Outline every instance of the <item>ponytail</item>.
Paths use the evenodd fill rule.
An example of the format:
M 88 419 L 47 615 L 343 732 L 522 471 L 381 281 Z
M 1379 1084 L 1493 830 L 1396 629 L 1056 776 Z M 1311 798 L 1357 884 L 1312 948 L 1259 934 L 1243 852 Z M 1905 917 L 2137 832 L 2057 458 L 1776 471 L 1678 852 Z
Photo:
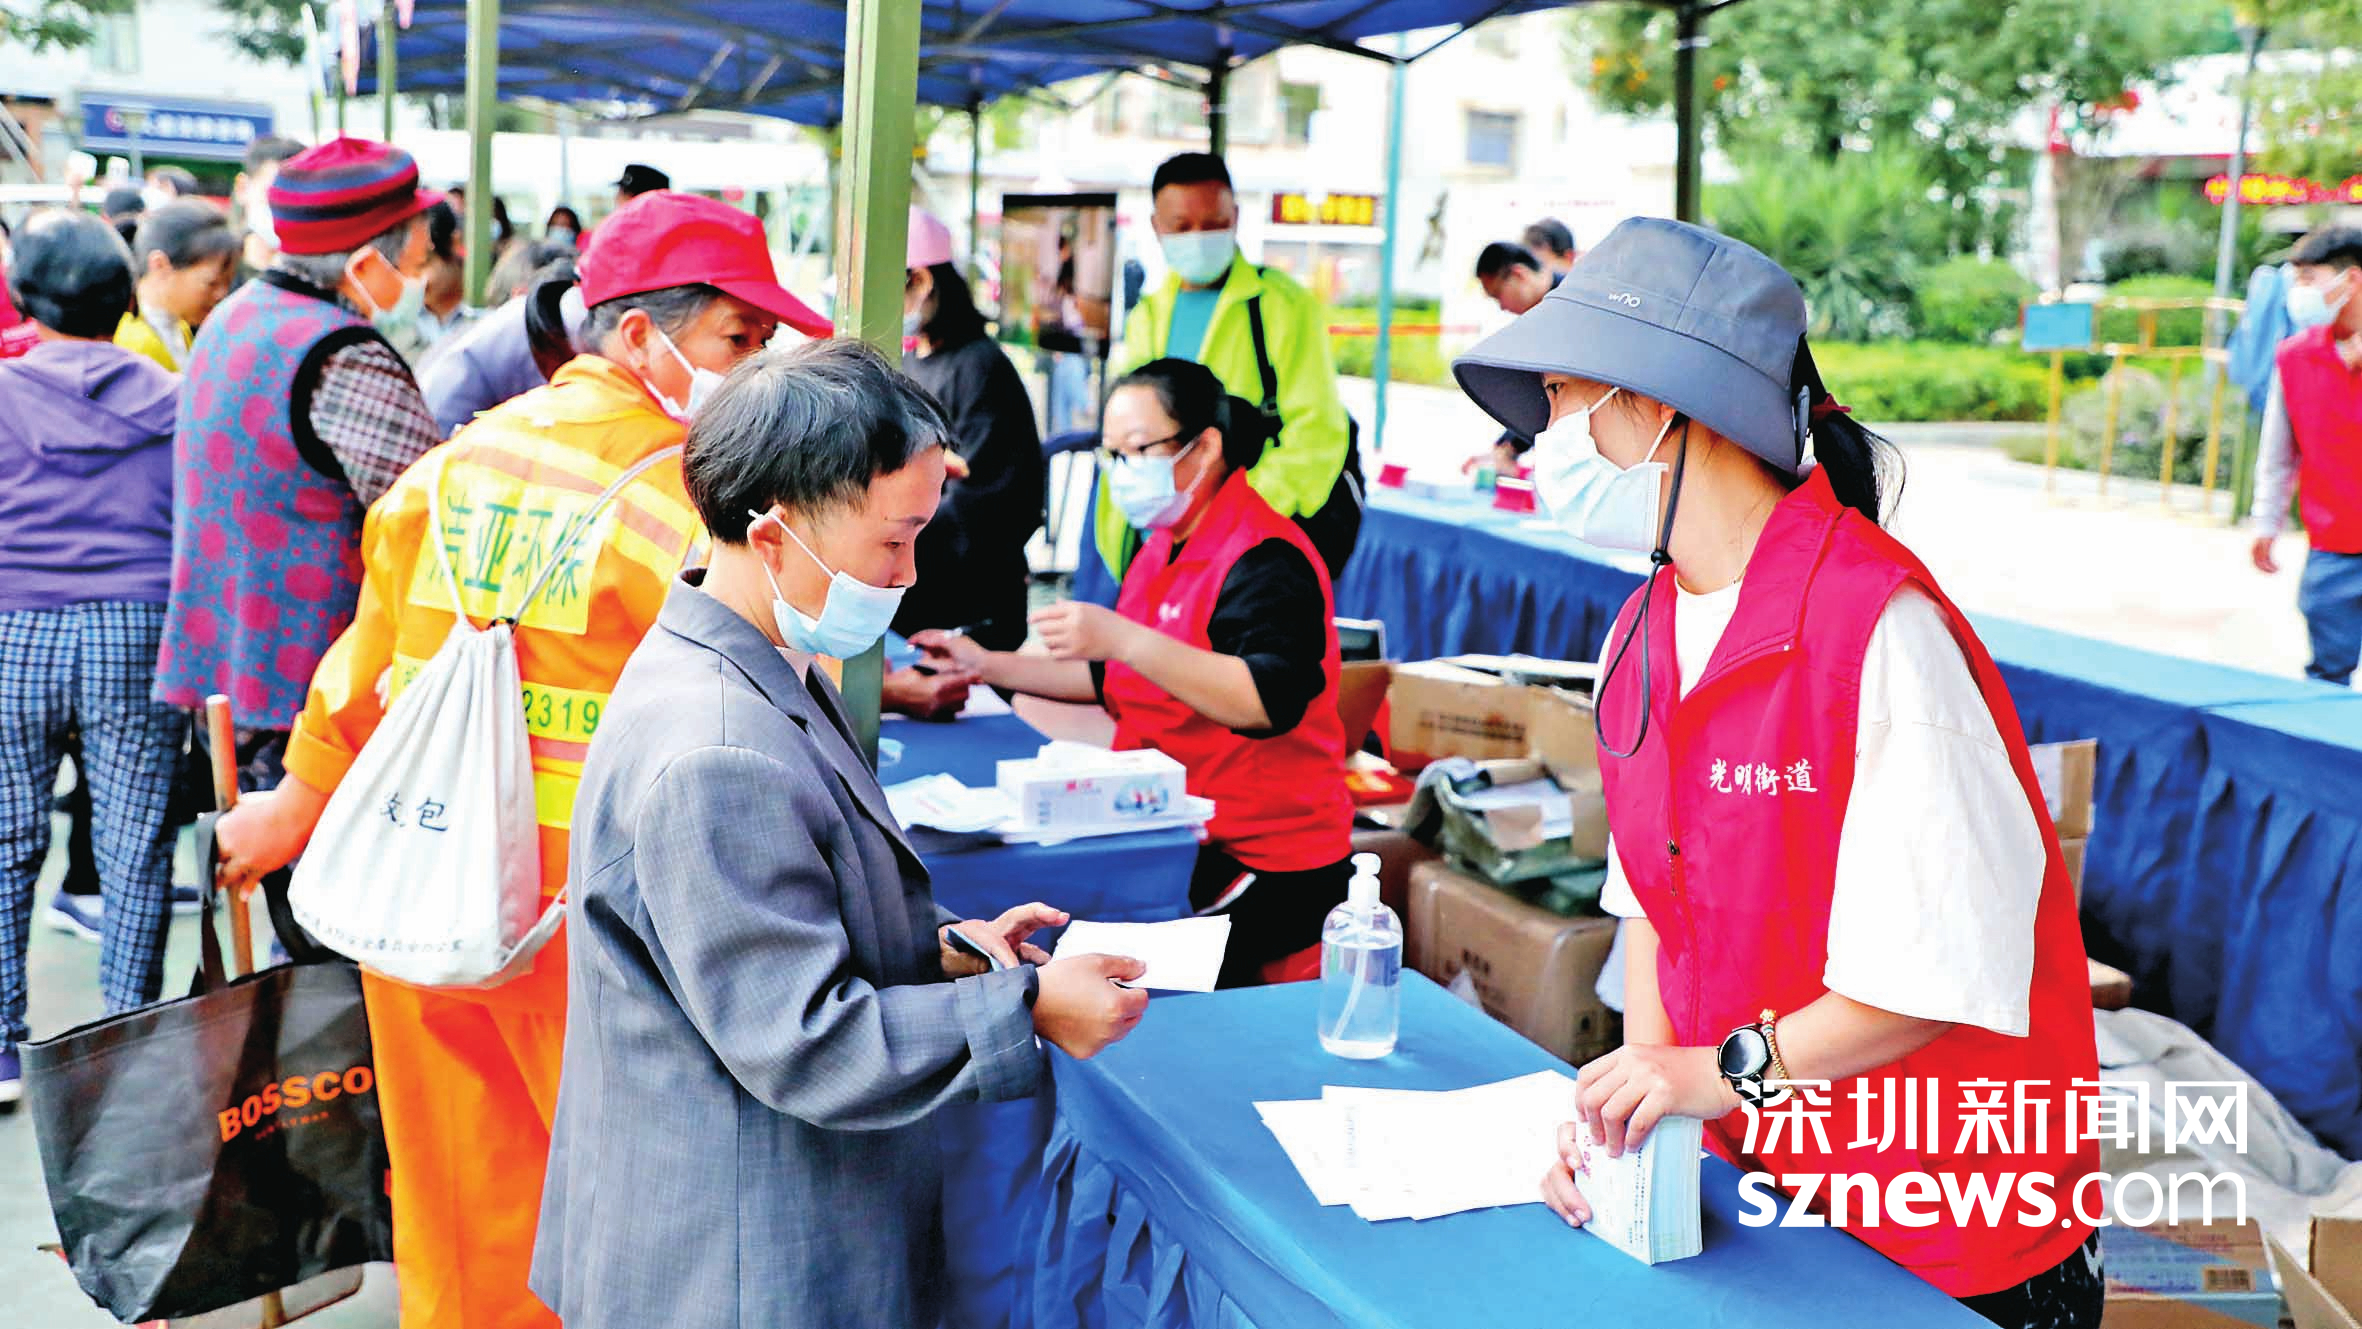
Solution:
M 1849 409 L 1837 402 L 1823 381 L 1806 339 L 1800 337 L 1792 372 L 1792 388 L 1805 406 L 1813 456 L 1839 503 L 1858 511 L 1876 525 L 1900 501 L 1905 481 L 1903 460 L 1893 443 L 1853 419 Z

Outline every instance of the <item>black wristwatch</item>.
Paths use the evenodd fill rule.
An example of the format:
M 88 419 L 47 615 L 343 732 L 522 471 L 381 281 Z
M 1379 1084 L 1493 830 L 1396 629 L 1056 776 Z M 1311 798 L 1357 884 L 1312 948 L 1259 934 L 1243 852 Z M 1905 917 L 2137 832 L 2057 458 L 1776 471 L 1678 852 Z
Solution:
M 1774 1012 L 1766 1009 L 1757 1022 L 1734 1028 L 1718 1046 L 1718 1071 L 1744 1102 L 1760 1108 L 1784 1101 L 1792 1091 L 1777 1044 Z

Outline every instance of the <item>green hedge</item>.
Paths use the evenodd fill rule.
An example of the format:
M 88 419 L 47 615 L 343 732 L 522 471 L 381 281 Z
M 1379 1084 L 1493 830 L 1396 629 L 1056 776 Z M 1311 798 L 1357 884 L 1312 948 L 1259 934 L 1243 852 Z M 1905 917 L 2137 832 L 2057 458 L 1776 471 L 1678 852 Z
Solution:
M 2202 299 L 2213 295 L 2212 283 L 2186 276 L 2152 275 L 2128 279 L 2108 287 L 2107 294 L 2113 298 Z M 2156 344 L 2162 346 L 2202 346 L 2205 312 L 2198 308 L 2157 312 Z M 2136 343 L 2139 339 L 2140 311 L 2103 308 L 2095 318 L 2095 335 L 2100 342 Z
M 1943 421 L 2036 421 L 2046 418 L 2048 398 L 2047 365 L 2038 359 L 2008 348 L 1940 343 L 1835 343 L 1813 347 L 1824 381 L 1861 421 L 1873 428 L 1884 423 Z
M 1913 291 L 1914 328 L 1919 337 L 1932 341 L 1990 344 L 1998 333 L 2017 327 L 2022 306 L 2038 294 L 2035 285 L 2005 262 L 1964 257 L 1944 261 L 1923 273 Z
M 2154 480 L 2162 473 L 2165 412 L 2172 381 L 2154 362 L 2134 362 L 2112 372 L 2121 376 L 2115 444 L 2109 458 L 2110 474 Z M 2105 435 L 2107 377 L 2072 390 L 2062 410 L 2061 467 L 2096 472 Z M 2175 482 L 2196 485 L 2204 479 L 2205 437 L 2209 426 L 2211 401 L 2202 371 L 2186 368 L 2179 389 L 2179 407 L 2175 420 Z M 2227 393 L 2216 480 L 2219 489 L 2231 486 L 2234 453 L 2248 426 L 2244 395 L 2232 390 Z M 2047 441 L 2044 433 L 2031 433 L 2006 445 L 2014 459 L 2039 464 L 2046 459 Z
M 1453 382 L 1438 333 L 1404 334 L 1401 325 L 1434 325 L 1440 320 L 1440 306 L 1432 300 L 1397 301 L 1394 312 L 1395 334 L 1391 340 L 1390 380 L 1433 386 L 1448 386 Z M 1375 334 L 1331 336 L 1331 350 L 1339 375 L 1373 377 L 1376 339 Z M 1331 308 L 1329 322 L 1333 325 L 1374 327 L 1378 320 L 1375 305 L 1349 305 Z

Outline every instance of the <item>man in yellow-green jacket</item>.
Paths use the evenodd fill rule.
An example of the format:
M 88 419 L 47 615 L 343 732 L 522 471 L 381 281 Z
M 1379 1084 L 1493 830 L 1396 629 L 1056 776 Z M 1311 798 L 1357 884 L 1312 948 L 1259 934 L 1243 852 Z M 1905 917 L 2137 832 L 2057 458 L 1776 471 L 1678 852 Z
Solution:
M 1359 534 L 1362 502 L 1360 469 L 1352 444 L 1353 425 L 1340 401 L 1327 333 L 1328 312 L 1323 302 L 1285 273 L 1251 264 L 1237 251 L 1237 201 L 1226 165 L 1218 155 L 1192 152 L 1173 157 L 1158 168 L 1152 180 L 1153 224 L 1170 273 L 1161 288 L 1149 291 L 1130 315 L 1110 368 L 1117 377 L 1161 356 L 1195 360 L 1216 374 L 1230 394 L 1260 405 L 1279 422 L 1276 437 L 1249 474 L 1252 485 L 1273 508 L 1301 525 L 1335 578 L 1340 574 Z M 1094 520 L 1097 551 L 1117 583 L 1141 542 L 1102 487 Z

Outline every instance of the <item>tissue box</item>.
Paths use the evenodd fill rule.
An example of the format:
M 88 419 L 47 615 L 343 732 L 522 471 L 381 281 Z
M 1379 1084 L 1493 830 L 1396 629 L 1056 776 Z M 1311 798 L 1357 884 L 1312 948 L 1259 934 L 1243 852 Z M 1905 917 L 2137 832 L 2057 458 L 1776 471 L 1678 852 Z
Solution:
M 1183 811 L 1186 794 L 1185 768 L 1178 761 L 1153 749 L 1122 751 L 1069 752 L 998 762 L 995 785 L 1016 804 L 1018 826 L 1038 830 L 1107 827 L 1171 817 Z

